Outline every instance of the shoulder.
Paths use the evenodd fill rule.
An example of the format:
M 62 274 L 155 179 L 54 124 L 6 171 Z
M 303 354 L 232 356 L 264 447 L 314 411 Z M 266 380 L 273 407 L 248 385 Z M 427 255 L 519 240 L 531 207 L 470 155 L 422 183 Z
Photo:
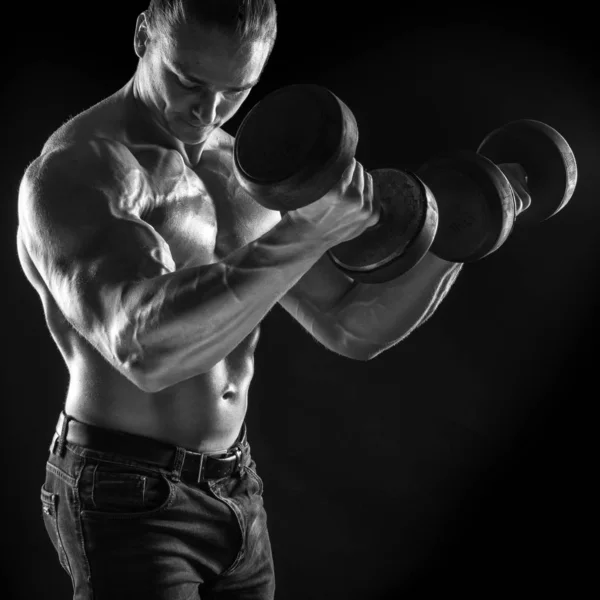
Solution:
M 119 139 L 119 134 L 122 127 L 122 115 L 123 111 L 122 104 L 119 100 L 123 90 L 119 90 L 118 92 L 101 100 L 95 104 L 70 117 L 48 137 L 44 145 L 41 154 L 45 154 L 57 148 L 76 146 L 94 138 L 100 138 Z
M 122 183 L 133 172 L 141 170 L 139 164 L 129 149 L 123 144 L 113 140 L 98 137 L 65 144 L 52 146 L 30 163 L 25 172 L 22 181 L 22 186 L 32 189 L 37 189 L 69 184 L 81 184 L 90 185 L 108 183 Z
M 88 223 L 95 218 L 104 218 L 110 207 L 123 204 L 123 200 L 140 195 L 133 193 L 143 187 L 141 170 L 135 158 L 125 146 L 112 140 L 94 138 L 52 148 L 38 157 L 27 167 L 20 184 L 18 194 L 19 223 L 34 230 L 42 230 L 58 232 L 63 227 L 76 226 L 84 221 Z
M 140 168 L 138 161 L 126 145 L 114 139 L 100 136 L 91 136 L 66 143 L 54 144 L 48 147 L 28 168 L 35 172 L 52 174 L 57 173 L 68 173 L 74 176 L 82 175 L 89 176 L 89 170 L 96 171 L 102 171 L 108 169 L 123 169 Z M 84 169 L 83 173 L 71 169 L 76 165 Z

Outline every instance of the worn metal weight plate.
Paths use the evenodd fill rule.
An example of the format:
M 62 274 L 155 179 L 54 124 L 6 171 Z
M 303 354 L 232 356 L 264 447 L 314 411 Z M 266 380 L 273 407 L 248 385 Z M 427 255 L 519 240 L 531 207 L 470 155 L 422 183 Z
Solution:
M 367 283 L 382 283 L 396 278 L 413 268 L 429 250 L 435 236 L 438 224 L 438 213 L 435 200 L 431 192 L 415 174 L 394 169 L 378 169 L 369 172 L 373 178 L 375 200 L 381 209 L 378 223 L 355 238 L 336 246 L 329 251 L 330 257 L 339 268 L 355 280 Z

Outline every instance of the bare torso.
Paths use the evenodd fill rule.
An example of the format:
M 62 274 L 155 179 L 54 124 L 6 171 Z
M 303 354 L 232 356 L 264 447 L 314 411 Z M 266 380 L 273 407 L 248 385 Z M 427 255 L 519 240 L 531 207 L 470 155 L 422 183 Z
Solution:
M 258 328 L 222 361 L 209 371 L 156 393 L 142 391 L 110 365 L 65 319 L 21 243 L 19 253 L 25 273 L 42 298 L 49 329 L 67 365 L 70 377 L 65 410 L 68 415 L 87 423 L 167 441 L 196 451 L 215 451 L 225 449 L 235 441 L 246 414 L 249 388 L 254 370 L 254 352 L 259 336 Z M 138 162 L 150 191 L 142 216 L 167 242 L 177 269 L 216 262 L 270 230 L 280 219 L 279 213 L 265 209 L 239 191 L 232 173 L 232 138 L 223 131 L 216 131 L 204 150 L 199 164 L 193 167 L 185 163 L 180 153 L 146 141 L 128 131 L 126 106 L 131 108 L 131 82 L 119 92 L 68 122 L 47 141 L 45 151 L 86 138 L 103 137 L 125 145 Z

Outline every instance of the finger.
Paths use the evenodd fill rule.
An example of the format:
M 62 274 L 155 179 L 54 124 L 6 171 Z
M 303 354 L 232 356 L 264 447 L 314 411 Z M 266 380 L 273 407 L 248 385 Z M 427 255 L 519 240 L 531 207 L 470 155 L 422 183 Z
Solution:
M 365 182 L 365 196 L 368 200 L 371 205 L 375 202 L 374 193 L 374 184 L 373 177 L 370 173 L 366 173 Z
M 529 193 L 527 185 L 528 179 L 526 172 L 520 164 L 516 163 L 507 163 L 499 165 L 500 168 L 507 178 L 513 190 L 515 201 L 517 214 L 527 209 L 531 204 L 531 197 Z
M 531 197 L 526 188 L 521 183 L 517 182 L 512 182 L 513 189 L 517 211 L 517 215 L 528 208 L 531 204 Z
M 379 200 L 375 198 L 374 183 L 372 175 L 370 173 L 366 173 L 365 198 L 368 203 L 368 208 L 370 212 L 370 217 L 368 223 L 368 227 L 372 226 L 378 223 L 380 216 L 380 207 Z
M 352 181 L 355 173 L 357 162 L 354 157 L 342 175 L 340 182 L 344 187 L 348 186 Z
M 354 174 L 353 183 L 361 195 L 363 195 L 365 183 L 365 176 L 364 169 L 360 163 L 356 163 L 356 168 Z

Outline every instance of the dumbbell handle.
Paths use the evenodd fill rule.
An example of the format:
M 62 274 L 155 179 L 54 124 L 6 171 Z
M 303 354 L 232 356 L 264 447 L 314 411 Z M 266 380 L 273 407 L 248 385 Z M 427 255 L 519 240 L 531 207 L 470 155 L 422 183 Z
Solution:
M 374 224 L 366 229 L 371 230 L 377 227 L 381 224 L 384 214 L 383 206 L 379 201 L 377 197 L 375 185 L 373 187 L 373 211 L 377 218 L 377 220 Z
M 517 178 L 523 187 L 525 192 L 529 197 L 529 202 L 523 202 L 523 199 L 519 202 L 515 201 L 515 218 L 529 208 L 531 201 L 527 187 L 527 175 L 524 168 L 519 163 L 501 163 L 496 166 L 501 170 L 508 180 L 516 200 L 516 196 L 522 199 L 522 194 L 517 192 L 512 180 L 507 176 L 512 173 L 513 179 Z M 372 231 L 381 224 L 385 214 L 383 207 L 384 206 L 377 201 L 376 187 L 373 191 L 374 197 L 374 204 L 373 211 L 377 217 L 377 222 L 368 227 L 365 231 Z
M 497 165 L 507 178 L 511 186 L 514 195 L 521 198 L 522 194 L 516 192 L 513 182 L 508 176 L 507 172 L 513 172 L 514 177 L 519 178 L 525 192 L 529 195 L 529 191 L 527 188 L 527 175 L 524 168 L 519 163 L 504 163 Z M 376 190 L 374 188 L 374 208 L 373 210 L 377 217 L 377 222 L 366 229 L 371 230 L 380 225 L 385 213 L 382 205 L 377 200 Z M 515 218 L 529 208 L 531 201 L 528 203 L 520 202 L 515 202 Z

